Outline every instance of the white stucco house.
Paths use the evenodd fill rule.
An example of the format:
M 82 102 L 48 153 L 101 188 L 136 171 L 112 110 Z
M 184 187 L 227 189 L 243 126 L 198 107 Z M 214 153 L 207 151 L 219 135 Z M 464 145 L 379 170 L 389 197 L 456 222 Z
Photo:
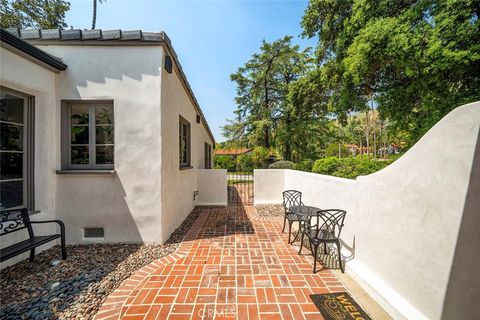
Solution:
M 222 185 L 224 173 L 211 170 L 212 152 L 215 142 L 206 120 L 188 82 L 169 39 L 164 32 L 81 30 L 1 30 L 1 166 L 2 164 L 0 210 L 24 206 L 35 212 L 35 219 L 61 219 L 66 223 L 66 243 L 112 242 L 135 242 L 158 243 L 165 241 L 197 204 L 226 204 L 226 186 Z M 6 245 L 16 239 L 2 239 L 2 245 Z

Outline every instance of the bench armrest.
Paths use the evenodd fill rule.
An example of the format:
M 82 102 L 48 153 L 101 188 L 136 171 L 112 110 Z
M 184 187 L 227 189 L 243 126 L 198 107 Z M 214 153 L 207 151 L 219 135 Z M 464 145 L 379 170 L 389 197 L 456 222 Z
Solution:
M 44 220 L 42 221 L 30 221 L 30 224 L 35 224 L 52 223 L 56 223 L 60 226 L 61 230 L 61 234 L 64 235 L 65 233 L 65 224 L 60 220 Z

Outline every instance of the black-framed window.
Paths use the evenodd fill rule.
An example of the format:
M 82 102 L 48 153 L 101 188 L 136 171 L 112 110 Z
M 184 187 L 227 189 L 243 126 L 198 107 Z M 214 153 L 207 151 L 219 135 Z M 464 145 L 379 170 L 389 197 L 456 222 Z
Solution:
M 0 174 L 0 210 L 19 208 L 26 208 L 30 210 L 34 210 L 34 176 L 33 172 L 34 166 L 34 97 L 6 88 L 0 86 L 0 125 L 1 129 L 0 136 L 0 157 L 1 161 Z
M 191 144 L 190 138 L 191 128 L 190 123 L 182 117 L 180 115 L 179 120 L 179 167 L 190 167 L 191 163 L 191 148 L 190 144 Z
M 204 145 L 204 165 L 205 169 L 211 169 L 212 167 L 212 147 L 209 143 L 205 142 Z
M 114 169 L 114 109 L 112 101 L 62 101 L 62 169 Z

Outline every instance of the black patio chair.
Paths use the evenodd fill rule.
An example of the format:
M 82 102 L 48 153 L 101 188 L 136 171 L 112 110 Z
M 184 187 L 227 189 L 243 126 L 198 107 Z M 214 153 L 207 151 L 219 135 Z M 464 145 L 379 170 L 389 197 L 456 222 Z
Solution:
M 324 246 L 324 253 L 327 254 L 327 243 L 333 243 L 336 245 L 338 252 L 338 257 L 340 268 L 343 274 L 344 270 L 341 255 L 341 247 L 339 238 L 344 224 L 344 220 L 346 215 L 346 211 L 338 209 L 328 209 L 324 210 L 320 210 L 313 218 L 314 220 L 316 216 L 316 224 L 306 223 L 304 224 L 299 253 L 300 255 L 302 250 L 305 236 L 309 238 L 311 252 L 314 257 L 314 264 L 313 273 L 316 273 L 317 256 L 318 252 L 318 247 L 322 242 Z
M 303 205 L 301 200 L 302 194 L 300 191 L 294 190 L 287 190 L 282 193 L 283 195 L 283 204 L 285 213 L 284 218 L 284 222 L 282 232 L 282 234 L 285 230 L 287 220 L 289 224 L 289 231 L 288 244 L 291 240 L 291 230 L 293 222 L 299 222 L 303 218 L 290 211 L 290 208 L 294 206 L 299 206 Z M 299 228 L 300 231 L 300 225 Z

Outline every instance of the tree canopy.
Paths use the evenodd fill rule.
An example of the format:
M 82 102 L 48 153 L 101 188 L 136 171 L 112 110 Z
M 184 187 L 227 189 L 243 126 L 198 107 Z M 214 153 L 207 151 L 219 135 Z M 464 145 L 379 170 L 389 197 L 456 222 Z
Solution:
M 306 37 L 318 37 L 316 56 L 319 68 L 332 70 L 329 100 L 338 112 L 365 109 L 368 101 L 373 100 L 383 119 L 389 119 L 392 126 L 408 131 L 414 142 L 448 112 L 459 105 L 480 99 L 480 1 L 476 0 L 423 0 L 417 1 L 409 0 L 355 0 L 345 1 L 311 0 L 301 22 Z M 318 86 L 325 84 L 319 80 Z
M 7 0 L 0 0 L 1 5 L 0 24 L 2 28 L 39 28 L 44 29 L 61 28 L 65 28 L 68 26 L 65 22 L 65 13 L 70 9 L 70 3 L 62 0 L 15 0 L 11 1 Z
M 337 144 L 341 155 L 340 144 L 353 143 L 370 150 L 373 145 L 373 156 L 378 147 L 385 149 L 389 143 L 412 145 L 437 122 L 455 107 L 480 99 L 480 0 L 310 0 L 301 21 L 304 37 L 319 39 L 314 51 L 301 51 L 299 47 L 292 44 L 292 37 L 288 36 L 270 43 L 264 41 L 258 52 L 231 76 L 237 87 L 235 118 L 224 127 L 225 136 L 243 145 L 273 148 L 287 160 L 316 159 L 323 155 L 328 145 Z

